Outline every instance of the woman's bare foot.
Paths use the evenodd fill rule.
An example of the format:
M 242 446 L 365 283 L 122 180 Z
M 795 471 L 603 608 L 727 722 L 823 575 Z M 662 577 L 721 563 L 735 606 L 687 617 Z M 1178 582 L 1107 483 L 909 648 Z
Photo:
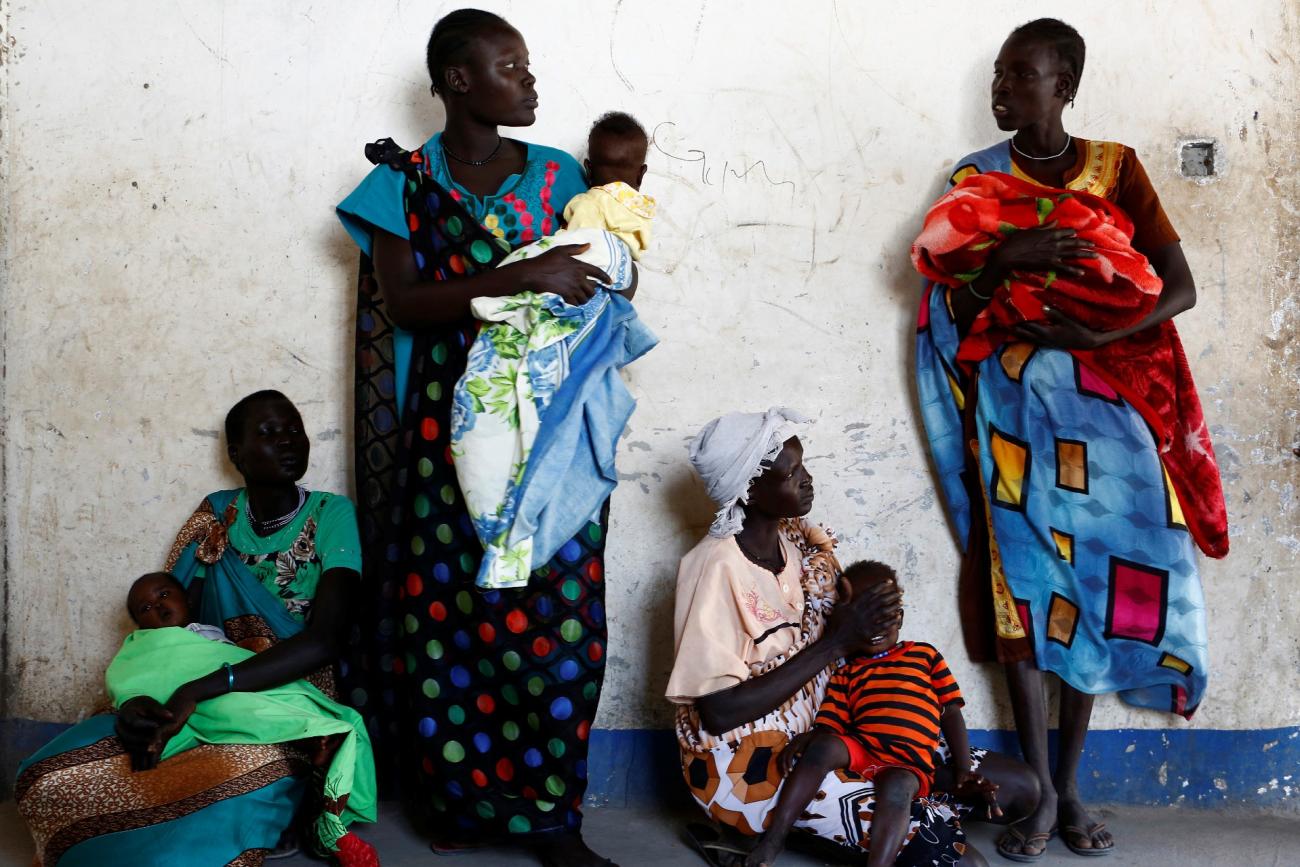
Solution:
M 314 767 L 327 768 L 332 762 L 344 740 L 344 734 L 335 734 L 308 740 L 313 746 L 309 757 Z
M 1071 850 L 1092 850 L 1098 852 L 1114 848 L 1114 840 L 1103 824 L 1094 821 L 1076 794 L 1060 795 L 1057 811 L 1058 828 L 1062 839 Z
M 540 858 L 546 867 L 618 867 L 613 862 L 590 849 L 586 844 L 580 833 L 571 831 L 559 831 L 536 835 L 528 844 Z
M 1030 858 L 1035 858 L 1045 851 L 1050 834 L 1056 828 L 1058 799 L 1054 789 L 1042 792 L 1037 809 L 1027 817 L 1011 826 L 1017 830 L 1021 837 L 1006 832 L 997 840 L 997 848 L 1002 855 L 1018 855 Z
M 743 862 L 744 867 L 774 867 L 777 858 L 783 850 L 783 839 L 779 839 L 773 834 L 769 833 L 764 835 Z

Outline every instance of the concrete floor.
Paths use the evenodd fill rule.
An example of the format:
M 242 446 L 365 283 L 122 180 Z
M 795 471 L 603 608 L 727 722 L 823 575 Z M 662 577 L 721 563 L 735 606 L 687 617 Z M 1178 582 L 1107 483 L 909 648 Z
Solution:
M 1235 867 L 1295 867 L 1300 864 L 1300 820 L 1258 816 L 1240 816 L 1209 812 L 1127 807 L 1100 812 L 1118 841 L 1114 855 L 1099 863 L 1105 867 L 1184 867 L 1188 865 L 1231 865 Z M 694 867 L 705 864 L 681 838 L 682 814 L 648 813 L 617 809 L 590 809 L 586 835 L 593 848 L 627 867 Z M 525 854 L 502 849 L 444 859 L 432 856 L 424 841 L 410 832 L 394 808 L 384 805 L 378 825 L 361 828 L 362 835 L 377 846 L 385 867 L 428 867 L 433 864 L 466 867 L 522 867 L 538 863 Z M 32 847 L 12 802 L 0 804 L 0 867 L 29 867 Z M 970 825 L 971 839 L 994 866 L 1012 864 L 994 853 L 996 828 L 985 825 Z M 1080 867 L 1084 862 L 1055 839 L 1039 864 L 1045 867 Z M 781 858 L 782 867 L 809 867 L 826 863 L 791 852 Z M 281 867 L 319 864 L 301 856 L 273 863 Z

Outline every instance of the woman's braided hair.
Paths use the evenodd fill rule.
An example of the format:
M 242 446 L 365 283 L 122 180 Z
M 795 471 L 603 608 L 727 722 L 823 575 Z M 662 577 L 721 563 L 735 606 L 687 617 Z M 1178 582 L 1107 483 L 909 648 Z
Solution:
M 442 93 L 446 85 L 445 70 L 463 61 L 474 39 L 484 31 L 494 28 L 510 28 L 509 24 L 502 17 L 487 11 L 475 9 L 460 9 L 447 14 L 436 23 L 427 44 L 426 60 L 435 93 Z
M 1074 86 L 1076 91 L 1083 71 L 1086 51 L 1084 40 L 1075 28 L 1059 19 L 1049 18 L 1041 18 L 1026 23 L 1013 30 L 1011 36 L 1029 38 L 1046 44 L 1074 76 Z

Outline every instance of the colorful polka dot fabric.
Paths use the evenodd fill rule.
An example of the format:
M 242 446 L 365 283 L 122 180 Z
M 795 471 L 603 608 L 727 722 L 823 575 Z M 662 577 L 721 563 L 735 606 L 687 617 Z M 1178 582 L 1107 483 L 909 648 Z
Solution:
M 357 356 L 357 466 L 366 591 L 345 690 L 367 721 L 377 747 L 381 779 L 391 794 L 395 780 L 405 801 L 429 818 L 439 838 L 462 841 L 580 826 L 588 741 L 602 682 L 605 658 L 604 559 L 607 507 L 518 591 L 481 592 L 473 585 L 482 552 L 462 500 L 448 446 L 453 386 L 463 371 L 477 323 L 470 319 L 415 335 L 402 417 L 395 410 L 391 325 L 364 259 L 359 294 Z M 506 194 L 480 222 L 467 210 L 464 193 L 440 186 L 427 172 L 425 156 L 382 142 L 367 151 L 405 177 L 403 192 L 413 257 L 424 278 L 435 281 L 494 267 L 514 244 L 552 230 L 555 218 L 548 194 L 555 169 L 548 166 L 540 194 L 525 201 Z

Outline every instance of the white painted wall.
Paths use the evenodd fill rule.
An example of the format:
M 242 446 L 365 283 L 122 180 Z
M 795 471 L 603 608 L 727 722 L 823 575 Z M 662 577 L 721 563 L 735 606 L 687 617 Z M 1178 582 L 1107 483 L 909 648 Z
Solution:
M 971 699 L 968 718 L 975 727 L 1010 726 L 997 677 L 962 658 L 954 594 L 956 554 L 928 468 L 912 399 L 910 359 L 917 290 L 906 249 L 951 160 L 997 139 L 986 105 L 992 58 L 1009 28 L 1041 13 L 1066 16 L 1089 40 L 1089 59 L 1070 131 L 1137 147 L 1180 233 L 1201 289 L 1200 306 L 1179 320 L 1216 434 L 1234 535 L 1231 559 L 1204 567 L 1211 622 L 1212 685 L 1195 727 L 1259 728 L 1300 723 L 1300 533 L 1296 504 L 1297 310 L 1298 18 L 1295 0 L 1101 4 L 1002 2 L 971 3 L 573 2 L 495 4 L 529 39 L 543 99 L 539 123 L 523 137 L 580 151 L 588 124 L 605 109 L 628 109 L 657 133 L 646 188 L 663 207 L 637 305 L 664 342 L 629 373 L 640 406 L 623 447 L 608 570 L 613 641 L 602 726 L 664 727 L 675 560 L 703 533 L 711 512 L 685 461 L 684 441 L 718 412 L 790 403 L 819 417 L 808 447 L 820 492 L 815 514 L 843 533 L 845 555 L 878 557 L 900 565 L 910 588 L 908 632 L 944 646 Z M 422 64 L 426 35 L 448 3 L 11 0 L 3 157 L 8 165 L 8 279 L 4 287 L 4 452 L 9 716 L 68 721 L 92 708 L 105 664 L 127 627 L 122 596 L 132 577 L 159 564 L 174 530 L 206 491 L 235 483 L 216 433 L 227 405 L 255 388 L 280 387 L 300 403 L 315 441 L 310 485 L 345 491 L 350 486 L 350 351 L 355 255 L 331 208 L 367 170 L 362 143 L 388 134 L 411 147 L 441 125 Z M 1200 187 L 1176 177 L 1175 140 L 1193 134 L 1218 138 L 1229 169 L 1220 181 Z M 1108 697 L 1098 704 L 1099 727 L 1184 726 L 1167 715 L 1130 711 Z

